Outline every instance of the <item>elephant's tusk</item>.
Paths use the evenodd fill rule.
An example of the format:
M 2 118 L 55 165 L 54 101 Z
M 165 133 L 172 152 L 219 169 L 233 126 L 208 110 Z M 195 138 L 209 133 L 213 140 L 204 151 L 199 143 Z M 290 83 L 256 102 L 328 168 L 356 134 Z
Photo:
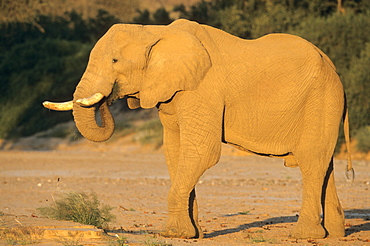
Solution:
M 91 106 L 99 102 L 104 96 L 103 94 L 98 92 L 99 93 L 96 93 L 89 97 L 85 98 L 83 98 L 76 100 L 76 104 L 77 103 L 83 106 Z
M 53 110 L 60 111 L 67 111 L 72 110 L 73 106 L 73 101 L 69 101 L 65 102 L 57 103 L 46 101 L 44 103 L 43 101 L 43 106 L 46 108 Z

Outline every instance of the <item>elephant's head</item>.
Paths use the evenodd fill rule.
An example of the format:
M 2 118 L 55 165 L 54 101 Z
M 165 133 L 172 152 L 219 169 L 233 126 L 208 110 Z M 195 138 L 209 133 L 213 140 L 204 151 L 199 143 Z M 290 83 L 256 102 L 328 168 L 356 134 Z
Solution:
M 176 25 L 162 26 L 149 26 L 118 24 L 111 27 L 108 31 L 96 44 L 92 50 L 87 67 L 74 93 L 73 101 L 59 104 L 44 102 L 45 107 L 56 110 L 68 110 L 73 109 L 73 114 L 77 127 L 83 136 L 92 141 L 105 141 L 111 136 L 114 130 L 114 120 L 107 106 L 114 100 L 127 96 L 129 108 L 150 108 L 155 106 L 159 103 L 169 101 L 178 91 L 187 90 L 194 90 L 202 80 L 209 69 L 211 65 L 210 57 L 200 41 L 193 35 L 176 27 Z M 98 107 L 103 123 L 99 126 L 96 121 L 95 114 Z

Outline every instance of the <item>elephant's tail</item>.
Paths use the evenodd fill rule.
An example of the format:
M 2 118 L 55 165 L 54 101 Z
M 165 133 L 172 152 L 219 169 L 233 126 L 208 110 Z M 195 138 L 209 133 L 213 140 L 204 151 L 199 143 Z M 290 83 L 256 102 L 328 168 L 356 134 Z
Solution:
M 351 152 L 350 140 L 349 127 L 349 120 L 347 103 L 346 96 L 345 98 L 345 105 L 343 117 L 343 126 L 345 139 L 347 151 L 347 161 L 346 172 L 345 172 L 347 179 L 348 180 L 352 182 L 353 182 L 355 175 L 354 170 L 352 165 Z

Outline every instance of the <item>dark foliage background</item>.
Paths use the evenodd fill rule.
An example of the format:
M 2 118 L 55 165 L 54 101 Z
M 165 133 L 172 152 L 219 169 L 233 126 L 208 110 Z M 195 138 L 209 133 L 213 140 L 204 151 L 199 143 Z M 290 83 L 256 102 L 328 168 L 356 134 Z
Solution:
M 268 33 L 281 32 L 296 34 L 312 42 L 325 52 L 335 63 L 343 81 L 347 94 L 350 116 L 352 135 L 362 143 L 363 151 L 370 151 L 370 68 L 370 1 L 366 0 L 220 0 L 206 1 L 202 0 L 189 7 L 178 5 L 170 9 L 163 7 L 151 12 L 147 9 L 137 9 L 131 23 L 148 24 L 167 24 L 177 18 L 185 18 L 216 27 L 243 38 L 257 38 Z M 86 67 L 89 51 L 100 36 L 105 33 L 112 24 L 120 22 L 122 18 L 103 9 L 96 9 L 95 17 L 85 17 L 77 11 L 70 11 L 61 15 L 46 14 L 37 10 L 32 17 L 13 19 L 0 18 L 0 105 L 0 138 L 11 138 L 30 135 L 48 128 L 58 123 L 72 119 L 70 111 L 65 113 L 48 111 L 42 108 L 41 102 L 47 99 L 56 101 L 70 100 L 75 87 Z

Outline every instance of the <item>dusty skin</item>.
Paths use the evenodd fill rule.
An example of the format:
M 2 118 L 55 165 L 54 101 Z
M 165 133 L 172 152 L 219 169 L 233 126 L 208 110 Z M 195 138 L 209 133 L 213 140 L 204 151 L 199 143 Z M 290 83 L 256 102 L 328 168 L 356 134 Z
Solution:
M 205 239 L 175 239 L 163 238 L 158 234 L 163 227 L 167 216 L 166 198 L 170 183 L 169 177 L 162 151 L 141 150 L 136 146 L 121 147 L 116 151 L 107 143 L 98 145 L 87 142 L 79 146 L 79 150 L 35 151 L 0 151 L 0 211 L 6 215 L 0 217 L 1 227 L 40 226 L 57 226 L 63 227 L 66 222 L 54 221 L 43 218 L 37 213 L 36 208 L 50 205 L 53 199 L 64 192 L 75 191 L 96 192 L 102 202 L 115 207 L 113 212 L 118 218 L 110 224 L 109 236 L 117 234 L 127 238 L 129 245 L 145 245 L 145 241 L 182 245 L 243 245 L 257 243 L 264 245 L 368 245 L 370 241 L 370 171 L 370 161 L 355 161 L 356 179 L 352 184 L 345 181 L 344 172 L 346 161 L 335 159 L 335 172 L 338 194 L 345 212 L 346 237 L 318 239 L 293 239 L 288 237 L 297 219 L 301 203 L 302 184 L 299 169 L 284 167 L 283 160 L 253 156 L 240 156 L 240 152 L 235 151 L 224 145 L 220 162 L 205 173 L 197 184 L 197 195 L 200 209 L 199 214 L 200 225 L 205 234 Z M 101 239 L 79 239 L 79 245 L 109 245 L 109 242 Z M 44 239 L 34 245 L 63 245 L 54 239 Z M 6 245 L 4 239 L 0 245 Z
M 207 169 L 218 163 L 221 152 L 221 141 L 246 151 L 263 155 L 285 157 L 285 166 L 299 166 L 302 174 L 303 186 L 302 209 L 294 230 L 291 234 L 294 238 L 323 238 L 328 235 L 341 237 L 345 235 L 344 214 L 338 198 L 334 182 L 332 157 L 337 140 L 340 123 L 343 117 L 344 134 L 348 147 L 350 142 L 349 135 L 348 112 L 343 87 L 334 65 L 326 55 L 311 43 L 296 36 L 285 34 L 270 34 L 254 40 L 244 40 L 209 26 L 182 19 L 165 26 L 149 26 L 119 24 L 113 25 L 99 40 L 92 49 L 87 67 L 75 90 L 71 107 L 76 125 L 82 135 L 92 141 L 101 142 L 110 138 L 115 128 L 113 117 L 108 106 L 118 98 L 127 98 L 129 108 L 158 108 L 160 119 L 163 126 L 164 151 L 171 181 L 168 196 L 169 218 L 161 235 L 171 238 L 202 238 L 203 234 L 198 219 L 198 205 L 194 187 Z M 48 102 L 43 105 L 50 109 L 58 108 L 58 104 Z M 97 123 L 95 116 L 96 111 L 100 112 L 101 124 Z M 322 210 L 324 220 L 322 224 L 320 216 Z M 348 159 L 348 170 L 353 170 Z

